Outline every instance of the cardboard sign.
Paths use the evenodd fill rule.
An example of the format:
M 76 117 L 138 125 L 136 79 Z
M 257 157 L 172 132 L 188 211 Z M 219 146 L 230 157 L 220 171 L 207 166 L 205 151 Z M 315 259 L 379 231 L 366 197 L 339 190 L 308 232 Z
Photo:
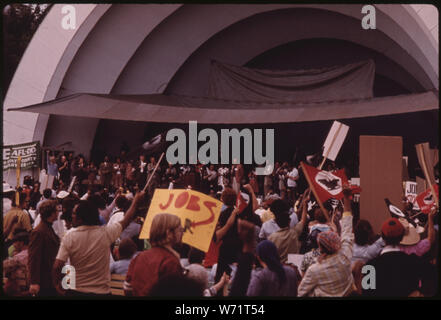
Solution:
M 47 175 L 45 170 L 42 170 L 40 174 L 40 180 L 39 178 L 40 186 L 40 193 L 43 194 L 43 191 L 48 188 L 51 189 L 52 189 L 55 177 L 51 175 Z
M 345 139 L 349 129 L 349 126 L 343 124 L 335 120 L 324 143 L 323 157 L 328 158 L 334 162 L 342 145 Z
M 153 218 L 160 213 L 169 213 L 177 216 L 181 219 L 181 223 L 184 228 L 184 232 L 182 241 L 187 244 L 205 252 L 208 251 L 222 207 L 222 202 L 217 200 L 202 193 L 191 190 L 179 189 L 156 189 L 148 211 L 148 213 L 139 237 L 141 239 L 148 239 L 150 234 L 150 229 Z
M 288 254 L 287 259 L 288 264 L 292 264 L 296 266 L 300 272 L 301 269 L 301 265 L 303 260 L 304 255 L 302 254 Z

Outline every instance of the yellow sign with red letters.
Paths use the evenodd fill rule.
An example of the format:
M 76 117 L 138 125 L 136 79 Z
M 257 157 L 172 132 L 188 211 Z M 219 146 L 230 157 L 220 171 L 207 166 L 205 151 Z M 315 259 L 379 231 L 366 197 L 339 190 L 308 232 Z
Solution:
M 205 252 L 208 251 L 222 207 L 222 202 L 197 191 L 181 189 L 156 189 L 152 200 L 142 229 L 139 238 L 142 239 L 148 239 L 149 237 L 151 224 L 154 217 L 160 213 L 169 213 L 178 216 L 184 229 L 182 241 L 187 244 Z

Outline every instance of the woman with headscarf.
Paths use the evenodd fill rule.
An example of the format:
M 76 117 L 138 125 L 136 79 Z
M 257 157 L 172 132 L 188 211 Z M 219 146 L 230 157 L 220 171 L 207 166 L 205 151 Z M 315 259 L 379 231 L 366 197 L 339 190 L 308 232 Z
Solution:
M 296 271 L 291 267 L 282 265 L 275 244 L 268 240 L 264 240 L 258 244 L 256 251 L 256 256 L 258 260 L 263 267 L 261 270 L 252 273 L 250 283 L 247 290 L 247 296 L 297 296 L 297 289 L 298 277 Z

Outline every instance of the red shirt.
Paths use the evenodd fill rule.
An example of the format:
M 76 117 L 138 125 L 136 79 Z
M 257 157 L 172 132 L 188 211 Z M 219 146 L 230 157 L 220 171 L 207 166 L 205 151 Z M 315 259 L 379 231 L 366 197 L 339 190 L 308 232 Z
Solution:
M 126 282 L 131 284 L 133 296 L 147 296 L 152 288 L 157 282 L 162 277 L 174 274 L 182 274 L 183 270 L 179 260 L 174 254 L 165 248 L 158 247 L 154 247 L 139 254 L 131 261 L 126 277 Z

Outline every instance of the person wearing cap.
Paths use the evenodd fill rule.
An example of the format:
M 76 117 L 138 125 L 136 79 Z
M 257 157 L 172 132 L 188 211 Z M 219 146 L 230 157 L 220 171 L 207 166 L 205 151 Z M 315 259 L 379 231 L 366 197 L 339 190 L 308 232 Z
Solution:
M 344 209 L 343 216 L 340 222 L 341 226 L 341 237 L 335 232 L 331 230 L 320 232 L 317 237 L 319 249 L 321 254 L 316 263 L 312 264 L 307 270 L 299 286 L 298 292 L 298 296 L 331 297 L 340 297 L 347 296 L 353 292 L 354 288 L 354 280 L 352 274 L 351 261 L 354 236 L 352 232 L 352 217 L 350 196 L 352 192 L 346 185 L 343 190 L 344 198 Z
M 396 218 L 390 218 L 384 222 L 381 228 L 381 235 L 386 245 L 379 256 L 367 262 L 366 265 L 372 266 L 375 271 L 375 289 L 367 288 L 363 290 L 363 296 L 386 297 L 399 297 L 418 296 L 422 288 L 420 288 L 420 282 L 424 285 L 425 273 L 430 270 L 428 264 L 415 254 L 407 254 L 400 249 L 400 244 L 406 232 L 404 225 Z

